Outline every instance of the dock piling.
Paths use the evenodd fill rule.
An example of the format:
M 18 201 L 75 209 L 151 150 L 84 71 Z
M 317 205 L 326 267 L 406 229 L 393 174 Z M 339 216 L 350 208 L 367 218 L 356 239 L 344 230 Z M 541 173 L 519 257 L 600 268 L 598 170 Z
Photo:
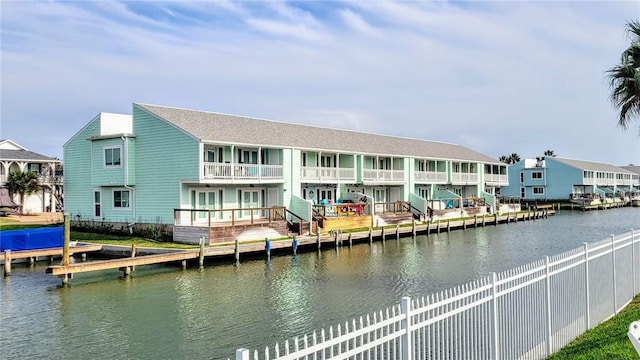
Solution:
M 9 276 L 11 273 L 11 251 L 10 249 L 6 249 L 4 252 L 4 276 Z
M 269 239 L 270 238 L 265 238 L 265 250 L 267 254 L 267 258 L 270 259 L 271 247 L 271 243 Z
M 68 213 L 64 213 L 64 230 L 63 244 L 62 265 L 64 266 L 68 266 L 69 264 L 69 256 L 70 234 L 70 217 Z
M 235 239 L 235 250 L 234 248 L 235 259 L 236 263 L 239 263 L 240 256 L 239 245 L 239 240 L 237 239 Z
M 399 224 L 397 224 L 396 229 L 396 240 L 399 240 L 400 239 Z
M 373 240 L 371 239 L 373 239 L 372 236 L 372 228 L 370 225 L 369 230 L 369 234 L 368 236 L 369 240 L 369 244 L 371 245 Z
M 201 236 L 200 239 L 199 261 L 199 268 L 203 268 L 204 264 L 204 256 L 205 240 L 204 236 Z
M 294 235 L 292 242 L 293 255 L 297 255 L 298 241 L 298 240 Z
M 135 244 L 132 244 L 131 249 L 131 256 L 133 259 L 136 255 L 137 249 Z M 135 271 L 135 266 L 132 266 L 131 269 L 131 271 Z
M 416 238 L 416 223 L 415 219 L 412 219 L 412 237 Z

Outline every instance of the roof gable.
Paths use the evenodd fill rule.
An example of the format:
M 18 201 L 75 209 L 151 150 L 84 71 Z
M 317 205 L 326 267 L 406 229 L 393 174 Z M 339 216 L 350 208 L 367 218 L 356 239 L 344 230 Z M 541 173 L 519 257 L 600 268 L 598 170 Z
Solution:
M 27 149 L 15 142 L 9 139 L 3 139 L 5 140 L 0 140 L 0 150 L 27 150 Z

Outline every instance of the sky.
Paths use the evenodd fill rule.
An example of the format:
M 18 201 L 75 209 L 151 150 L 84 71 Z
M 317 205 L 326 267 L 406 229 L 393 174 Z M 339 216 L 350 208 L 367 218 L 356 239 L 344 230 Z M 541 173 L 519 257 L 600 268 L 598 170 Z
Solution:
M 619 63 L 621 52 L 631 44 L 624 24 L 640 17 L 640 1 L 297 1 L 138 1 L 132 2 L 102 1 L 0 1 L 0 139 L 11 139 L 34 152 L 63 159 L 63 144 L 100 112 L 131 114 L 133 102 L 217 112 L 280 121 L 459 144 L 496 159 L 514 153 L 529 159 L 551 150 L 559 157 L 617 165 L 640 164 L 640 119 L 635 119 L 626 131 L 617 125 L 618 115 L 609 98 L 610 90 L 605 71 Z

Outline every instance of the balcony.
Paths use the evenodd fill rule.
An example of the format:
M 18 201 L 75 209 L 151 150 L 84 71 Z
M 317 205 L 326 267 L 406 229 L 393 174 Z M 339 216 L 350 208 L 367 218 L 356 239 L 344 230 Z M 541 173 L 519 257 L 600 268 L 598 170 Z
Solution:
M 452 173 L 452 177 L 451 180 L 452 184 L 477 184 L 479 180 L 479 175 L 476 173 Z
M 404 183 L 404 170 L 394 170 L 372 169 L 363 169 L 363 182 L 384 183 Z
M 309 183 L 334 183 L 343 182 L 354 183 L 356 182 L 355 169 L 351 168 L 323 167 L 301 167 L 300 171 L 301 181 Z
M 494 184 L 504 185 L 508 185 L 508 179 L 507 175 L 491 174 L 485 174 L 485 183 Z
M 272 181 L 283 181 L 283 165 L 252 164 L 242 164 L 218 163 L 204 162 L 204 180 L 249 180 L 258 182 L 263 181 L 269 182 Z
M 425 171 L 415 171 L 414 173 L 415 183 L 447 183 L 447 172 Z

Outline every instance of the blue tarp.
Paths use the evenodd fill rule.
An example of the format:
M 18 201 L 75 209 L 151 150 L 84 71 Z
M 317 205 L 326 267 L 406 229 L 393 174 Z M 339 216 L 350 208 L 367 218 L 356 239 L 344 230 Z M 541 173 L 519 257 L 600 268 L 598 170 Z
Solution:
M 0 231 L 0 252 L 10 249 L 12 251 L 62 247 L 63 245 L 63 227 L 48 227 L 42 228 Z

